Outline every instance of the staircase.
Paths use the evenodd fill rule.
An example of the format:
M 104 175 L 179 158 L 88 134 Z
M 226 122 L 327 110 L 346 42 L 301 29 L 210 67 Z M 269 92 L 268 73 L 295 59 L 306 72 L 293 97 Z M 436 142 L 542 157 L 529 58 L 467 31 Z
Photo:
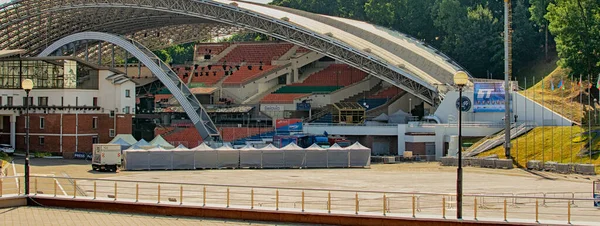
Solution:
M 470 148 L 468 152 L 464 155 L 468 157 L 472 157 L 484 152 L 492 149 L 505 143 L 505 132 L 504 130 L 497 134 L 493 138 L 486 140 L 475 147 Z M 512 124 L 510 132 L 511 136 L 511 140 L 517 137 L 530 131 L 533 127 L 527 123 L 522 123 L 515 127 L 515 124 Z
M 327 105 L 324 107 L 311 110 L 313 111 L 312 116 L 304 121 L 306 123 L 314 122 L 322 118 L 328 114 L 331 116 L 333 105 L 329 104 L 331 105 Z
M 407 92 L 404 92 L 399 95 L 397 95 L 393 98 L 389 99 L 386 103 L 375 108 L 371 109 L 367 111 L 367 117 L 376 117 L 382 114 L 383 113 L 388 113 L 388 106 L 395 102 L 403 96 Z
M 382 83 L 382 81 L 379 82 L 379 83 L 369 90 L 361 92 L 342 100 L 342 101 L 339 102 L 358 102 L 359 100 L 364 98 L 375 94 L 383 88 Z

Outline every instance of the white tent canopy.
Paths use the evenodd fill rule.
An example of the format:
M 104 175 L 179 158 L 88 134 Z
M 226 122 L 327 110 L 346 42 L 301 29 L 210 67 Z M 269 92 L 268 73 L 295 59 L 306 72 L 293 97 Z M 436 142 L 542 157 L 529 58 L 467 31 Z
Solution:
M 167 149 L 171 149 L 175 147 L 169 143 L 160 135 L 157 135 L 151 142 L 150 140 L 150 144 L 154 146 L 159 145 L 162 147 L 166 148 Z
M 200 145 L 196 147 L 191 149 L 191 150 L 204 151 L 210 151 L 214 150 L 214 149 L 205 143 L 204 143 L 200 144 Z
M 130 145 L 137 143 L 137 140 L 130 134 L 119 134 L 116 136 L 109 142 L 107 143 L 113 143 L 118 140 L 121 139 L 126 142 Z

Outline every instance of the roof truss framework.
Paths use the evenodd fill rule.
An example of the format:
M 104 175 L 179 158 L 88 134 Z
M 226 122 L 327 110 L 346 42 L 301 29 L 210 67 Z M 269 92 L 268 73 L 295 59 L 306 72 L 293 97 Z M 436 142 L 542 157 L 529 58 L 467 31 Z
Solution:
M 150 50 L 133 40 L 110 34 L 97 32 L 83 32 L 67 36 L 55 42 L 40 53 L 41 57 L 50 55 L 57 51 L 60 51 L 63 46 L 70 45 L 80 45 L 83 41 L 92 40 L 102 41 L 116 45 L 130 53 L 147 67 L 169 90 L 181 105 L 205 142 L 208 141 L 220 140 L 219 132 L 206 111 L 202 106 L 195 96 L 171 68 L 163 62 L 155 55 Z M 122 81 L 125 76 L 121 75 L 115 75 L 113 79 L 118 83 Z
M 169 21 L 177 21 L 189 19 L 190 23 L 206 20 L 238 27 L 266 34 L 304 47 L 323 54 L 362 70 L 399 87 L 431 104 L 435 104 L 437 90 L 434 86 L 403 70 L 374 56 L 352 47 L 335 39 L 292 24 L 288 22 L 234 6 L 207 0 L 23 0 L 11 2 L 3 6 L 0 12 L 0 49 L 15 49 L 20 48 L 27 49 L 32 56 L 51 43 L 70 34 L 85 31 L 100 31 L 124 35 L 131 34 L 144 29 L 159 28 L 177 24 Z

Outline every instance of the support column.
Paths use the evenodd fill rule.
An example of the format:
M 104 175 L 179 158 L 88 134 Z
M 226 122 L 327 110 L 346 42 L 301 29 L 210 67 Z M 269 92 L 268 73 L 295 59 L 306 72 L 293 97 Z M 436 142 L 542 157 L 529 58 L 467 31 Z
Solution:
M 406 130 L 406 124 L 398 124 L 397 144 L 398 146 L 397 151 L 398 149 L 398 155 L 402 155 L 403 157 L 405 150 L 406 152 L 406 142 L 405 138 Z
M 12 147 L 16 149 L 16 115 L 10 115 L 10 143 Z

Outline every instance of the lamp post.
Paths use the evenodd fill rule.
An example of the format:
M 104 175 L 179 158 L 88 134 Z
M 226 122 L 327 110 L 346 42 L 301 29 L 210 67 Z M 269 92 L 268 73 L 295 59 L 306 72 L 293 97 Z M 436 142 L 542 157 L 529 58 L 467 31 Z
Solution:
M 24 103 L 26 114 L 26 146 L 25 167 L 25 195 L 29 195 L 29 181 L 30 177 L 29 168 L 29 159 L 30 155 L 29 154 L 29 126 L 30 128 L 29 121 L 29 94 L 30 92 L 33 88 L 33 81 L 30 79 L 26 79 L 22 81 L 22 88 L 26 93 L 25 103 Z
M 468 83 L 469 77 L 465 72 L 459 71 L 454 76 L 454 82 L 457 87 L 458 85 L 459 93 L 459 97 L 458 114 L 459 118 L 458 125 L 458 157 L 457 180 L 457 219 L 462 219 L 462 193 L 463 195 L 462 186 L 463 179 L 462 164 L 462 110 L 463 102 L 462 93 L 464 86 Z

